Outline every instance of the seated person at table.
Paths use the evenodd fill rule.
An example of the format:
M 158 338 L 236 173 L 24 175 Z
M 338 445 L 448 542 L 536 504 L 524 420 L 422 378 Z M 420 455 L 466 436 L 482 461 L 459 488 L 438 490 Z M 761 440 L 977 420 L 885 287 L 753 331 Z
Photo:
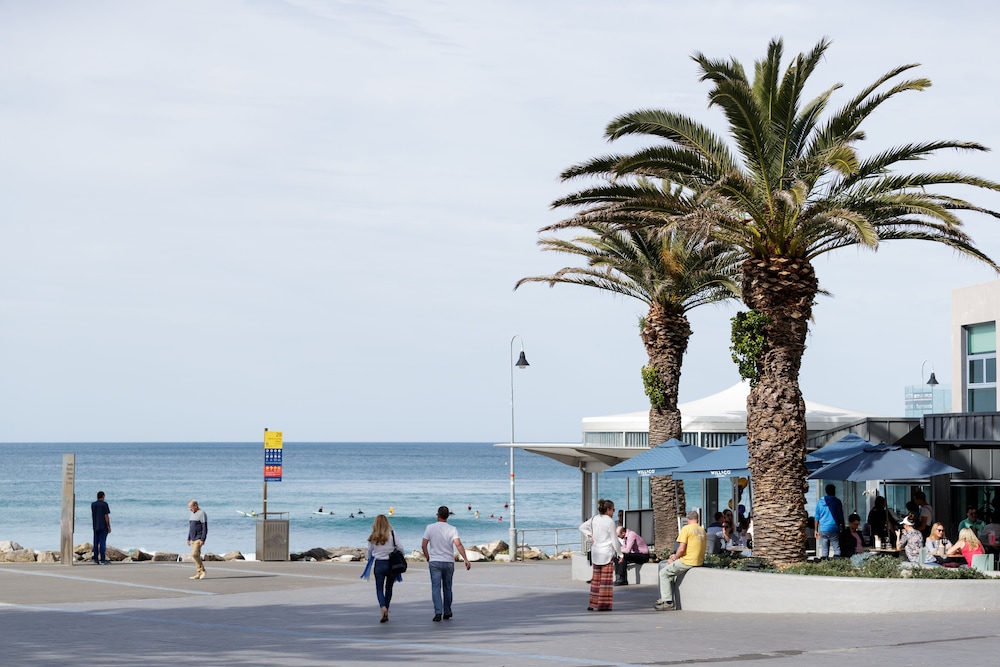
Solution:
M 967 518 L 960 522 L 958 527 L 959 531 L 965 528 L 971 528 L 978 536 L 982 533 L 985 526 L 986 525 L 984 521 L 977 519 L 977 509 L 973 506 L 967 506 Z
M 986 516 L 986 524 L 978 534 L 981 542 L 986 546 L 995 546 L 1000 544 L 1000 524 L 994 523 L 990 516 Z
M 848 518 L 848 525 L 841 534 L 840 539 L 841 556 L 845 557 L 849 557 L 864 551 L 864 542 L 861 534 L 859 530 L 861 521 L 860 516 L 856 513 L 852 513 Z
M 958 540 L 947 552 L 948 556 L 962 555 L 970 568 L 972 565 L 972 560 L 974 555 L 983 554 L 984 550 L 982 545 L 979 541 L 974 532 L 969 528 L 965 528 L 960 531 Z
M 741 546 L 742 539 L 738 530 L 734 528 L 732 521 L 729 519 L 724 519 L 722 526 L 722 530 L 720 534 L 721 546 L 724 549 L 739 548 Z
M 911 513 L 902 519 L 902 531 L 898 541 L 897 546 L 904 554 L 908 561 L 914 563 L 919 563 L 920 559 L 920 551 L 924 545 L 923 535 L 914 527 L 914 515 Z
M 927 563 L 932 563 L 943 564 L 948 550 L 953 546 L 951 542 L 945 535 L 945 531 L 943 525 L 939 522 L 935 522 L 931 528 L 930 535 L 925 542 L 925 547 L 927 555 Z
M 715 533 L 717 534 L 722 532 L 723 518 L 723 512 L 716 512 L 713 517 L 713 522 L 707 527 L 706 531 L 710 534 Z

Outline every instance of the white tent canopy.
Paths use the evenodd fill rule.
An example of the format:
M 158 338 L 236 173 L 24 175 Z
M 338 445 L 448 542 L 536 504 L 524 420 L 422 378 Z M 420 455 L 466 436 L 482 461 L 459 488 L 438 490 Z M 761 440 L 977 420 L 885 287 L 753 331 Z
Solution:
M 678 405 L 682 419 L 682 430 L 686 433 L 745 433 L 747 413 L 746 402 L 750 389 L 749 383 L 744 381 L 715 394 Z M 649 423 L 649 412 L 645 411 L 598 417 L 587 417 L 582 420 L 585 442 L 589 433 L 648 433 Z M 875 415 L 824 405 L 806 400 L 806 412 L 807 430 L 811 432 L 825 431 Z

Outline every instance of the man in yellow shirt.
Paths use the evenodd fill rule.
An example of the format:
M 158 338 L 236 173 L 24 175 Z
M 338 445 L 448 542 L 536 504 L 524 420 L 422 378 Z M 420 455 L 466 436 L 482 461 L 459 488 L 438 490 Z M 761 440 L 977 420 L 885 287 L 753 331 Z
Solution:
M 660 597 L 654 607 L 659 611 L 670 611 L 675 609 L 672 591 L 674 583 L 681 574 L 694 567 L 701 566 L 704 561 L 706 546 L 706 532 L 699 524 L 699 515 L 697 511 L 692 511 L 687 514 L 687 523 L 682 529 L 678 537 L 679 548 L 659 570 L 659 579 Z

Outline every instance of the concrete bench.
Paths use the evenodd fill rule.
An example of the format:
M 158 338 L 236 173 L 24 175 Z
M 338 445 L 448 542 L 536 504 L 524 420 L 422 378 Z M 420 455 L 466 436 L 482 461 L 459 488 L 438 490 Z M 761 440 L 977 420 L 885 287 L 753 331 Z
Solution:
M 644 564 L 630 563 L 627 568 L 626 576 L 629 583 L 639 585 L 645 576 L 647 581 L 658 585 L 658 563 L 648 562 Z M 572 579 L 582 581 L 590 580 L 592 575 L 592 568 L 585 555 L 575 551 L 572 556 Z

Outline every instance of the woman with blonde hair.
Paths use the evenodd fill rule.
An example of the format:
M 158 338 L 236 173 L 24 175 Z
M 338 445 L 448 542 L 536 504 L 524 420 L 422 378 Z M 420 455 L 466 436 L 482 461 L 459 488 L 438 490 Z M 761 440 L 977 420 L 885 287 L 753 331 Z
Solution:
M 925 548 L 927 557 L 926 564 L 944 564 L 947 551 L 952 547 L 952 543 L 945 535 L 944 525 L 939 522 L 934 522 L 931 527 L 929 535 L 925 542 Z
M 948 556 L 962 555 L 969 566 L 971 568 L 973 556 L 983 554 L 984 550 L 974 531 L 970 528 L 964 528 L 960 531 L 958 540 L 947 552 Z
M 388 613 L 392 595 L 393 586 L 396 580 L 402 578 L 397 574 L 393 574 L 389 568 L 389 556 L 396 549 L 403 550 L 385 514 L 380 514 L 375 517 L 372 526 L 372 531 L 368 539 L 367 559 L 374 562 L 374 570 L 377 599 L 380 607 L 381 615 L 380 623 L 388 622 Z

